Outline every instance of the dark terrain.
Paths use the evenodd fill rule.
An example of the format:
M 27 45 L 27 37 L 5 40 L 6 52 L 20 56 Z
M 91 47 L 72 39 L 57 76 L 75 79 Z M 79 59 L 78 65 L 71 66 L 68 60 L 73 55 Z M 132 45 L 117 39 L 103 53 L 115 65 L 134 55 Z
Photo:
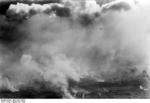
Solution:
M 137 80 L 132 80 L 134 81 L 115 82 L 117 83 L 105 82 L 95 82 L 87 84 L 83 82 L 84 83 L 80 83 L 77 87 L 77 85 L 73 85 L 75 86 L 71 87 L 77 90 L 77 92 L 72 92 L 71 90 L 71 93 L 74 97 L 79 98 L 148 98 L 147 94 L 149 91 L 150 90 L 145 90 L 139 87 L 144 87 L 144 85 L 141 85 L 141 82 Z M 61 93 L 53 91 L 54 90 L 38 90 L 38 91 L 31 88 L 21 90 L 18 92 L 13 92 L 6 90 L 1 91 L 0 94 L 0 98 L 63 98 L 63 95 L 62 97 Z

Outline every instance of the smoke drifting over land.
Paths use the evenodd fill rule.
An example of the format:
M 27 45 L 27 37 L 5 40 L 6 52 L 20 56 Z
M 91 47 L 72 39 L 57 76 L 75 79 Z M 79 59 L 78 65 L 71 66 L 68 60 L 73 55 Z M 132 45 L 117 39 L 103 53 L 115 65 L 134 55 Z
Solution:
M 84 78 L 91 78 L 96 81 L 108 81 L 113 82 L 117 81 L 132 80 L 139 78 L 144 72 L 149 73 L 150 63 L 150 13 L 149 15 L 150 7 L 150 2 L 147 0 L 124 0 L 108 1 L 103 0 L 103 5 L 100 1 L 90 0 L 64 0 L 60 3 L 38 4 L 27 4 L 19 3 L 10 5 L 5 15 L 0 15 L 0 89 L 7 89 L 13 91 L 18 91 L 23 88 L 30 87 L 40 91 L 41 87 L 36 82 L 44 83 L 46 89 L 51 89 L 58 92 L 62 92 L 63 96 L 67 98 L 71 98 L 73 97 L 70 93 L 70 81 L 79 83 Z

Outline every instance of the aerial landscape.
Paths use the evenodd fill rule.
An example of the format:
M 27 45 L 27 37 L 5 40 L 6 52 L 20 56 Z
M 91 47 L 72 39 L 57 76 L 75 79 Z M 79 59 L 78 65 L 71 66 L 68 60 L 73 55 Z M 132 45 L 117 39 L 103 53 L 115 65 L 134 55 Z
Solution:
M 120 99 L 135 99 L 150 98 L 150 35 L 150 0 L 0 0 L 0 98 L 24 98 L 53 99 L 66 98 L 71 99 L 71 98 L 90 99 L 109 99 L 113 98 Z

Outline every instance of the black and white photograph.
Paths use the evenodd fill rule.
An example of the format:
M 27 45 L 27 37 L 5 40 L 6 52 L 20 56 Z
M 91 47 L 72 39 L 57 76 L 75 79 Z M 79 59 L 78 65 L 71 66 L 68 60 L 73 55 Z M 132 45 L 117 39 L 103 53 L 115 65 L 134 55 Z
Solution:
M 150 0 L 0 0 L 0 99 L 14 99 L 16 98 L 21 99 L 150 99 Z

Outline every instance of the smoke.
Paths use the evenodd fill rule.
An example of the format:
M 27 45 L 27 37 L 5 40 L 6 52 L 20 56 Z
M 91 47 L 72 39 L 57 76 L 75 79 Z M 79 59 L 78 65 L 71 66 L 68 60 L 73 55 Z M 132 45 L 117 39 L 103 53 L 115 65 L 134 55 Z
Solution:
M 63 0 L 60 4 L 56 3 L 46 4 L 31 4 L 31 5 L 19 3 L 10 5 L 8 10 L 6 16 L 1 16 L 0 29 L 0 89 L 8 89 L 12 91 L 19 91 L 23 87 L 31 87 L 40 91 L 40 86 L 35 84 L 35 80 L 45 84 L 47 90 L 53 88 L 54 92 L 60 90 L 66 98 L 72 98 L 69 89 L 69 81 L 79 82 L 83 78 L 91 78 L 97 81 L 110 81 L 112 82 L 126 80 L 130 80 L 138 78 L 142 73 L 146 71 L 149 73 L 150 50 L 149 45 L 150 22 L 149 7 L 149 2 L 145 3 L 147 0 L 142 1 L 126 0 L 106 1 L 101 5 L 94 0 L 85 0 L 81 1 L 75 0 Z

